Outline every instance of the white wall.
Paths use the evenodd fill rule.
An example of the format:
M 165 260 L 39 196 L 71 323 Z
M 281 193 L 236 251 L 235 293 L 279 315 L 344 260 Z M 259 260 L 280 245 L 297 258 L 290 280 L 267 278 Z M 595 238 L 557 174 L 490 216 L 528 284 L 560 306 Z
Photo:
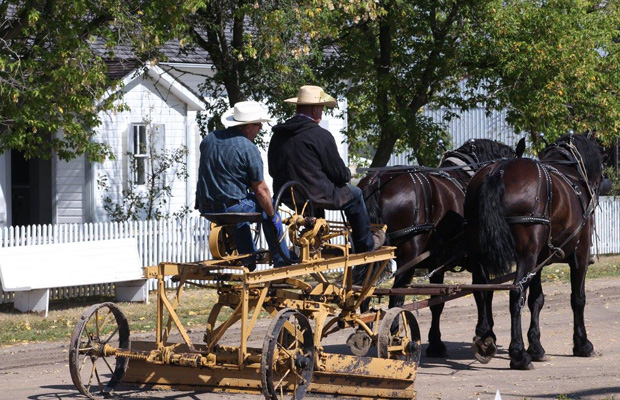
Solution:
M 167 90 L 155 84 L 150 78 L 136 78 L 122 89 L 124 93 L 123 100 L 131 110 L 117 113 L 107 113 L 101 116 L 103 122 L 99 129 L 95 140 L 108 143 L 111 147 L 116 159 L 94 164 L 92 169 L 93 185 L 94 221 L 104 221 L 109 219 L 107 213 L 103 208 L 103 196 L 110 196 L 117 204 L 121 202 L 122 191 L 129 179 L 128 159 L 125 153 L 129 150 L 130 136 L 130 128 L 133 123 L 143 123 L 149 118 L 152 125 L 164 125 L 165 135 L 165 148 L 171 150 L 176 149 L 185 144 L 188 136 L 188 129 L 194 129 L 196 112 L 188 112 L 186 104 Z M 172 213 L 177 211 L 183 206 L 190 203 L 187 197 L 188 187 L 187 183 L 174 177 L 174 173 L 170 172 L 166 179 L 172 186 L 172 197 L 163 212 Z M 111 190 L 106 193 L 97 187 L 97 178 L 105 173 L 111 186 Z M 188 173 L 194 167 L 189 164 Z M 190 142 L 190 152 L 192 147 Z
M 55 203 L 52 208 L 53 215 L 52 219 L 54 223 L 81 223 L 88 222 L 87 209 L 89 192 L 86 160 L 84 155 L 66 162 L 56 158 L 52 164 L 54 171 L 52 176 L 55 181 L 55 189 L 53 184 L 53 200 Z

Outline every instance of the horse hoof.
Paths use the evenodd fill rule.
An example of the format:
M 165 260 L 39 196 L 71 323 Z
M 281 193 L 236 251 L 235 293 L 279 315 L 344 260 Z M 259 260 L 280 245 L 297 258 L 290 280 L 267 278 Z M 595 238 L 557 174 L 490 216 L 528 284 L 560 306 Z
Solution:
M 528 348 L 527 352 L 531 357 L 532 361 L 537 362 L 544 362 L 549 360 L 545 353 L 545 351 L 541 349 L 538 351 L 534 351 Z
M 494 339 L 490 336 L 486 337 L 483 341 L 480 337 L 476 336 L 472 344 L 472 349 L 474 356 L 477 360 L 483 364 L 489 363 L 496 353 L 497 349 Z
M 595 356 L 597 355 L 591 342 L 587 341 L 583 346 L 576 347 L 578 346 L 573 347 L 573 354 L 574 356 L 583 357 L 590 357 Z
M 592 349 L 588 351 L 580 351 L 576 349 L 573 350 L 573 355 L 579 357 L 590 357 L 599 356 L 600 354 L 593 349 Z
M 531 362 L 524 363 L 520 362 L 514 362 L 512 359 L 510 363 L 510 367 L 511 369 L 520 370 L 534 370 L 535 368 L 534 364 Z
M 425 352 L 426 356 L 430 358 L 446 358 L 448 357 L 448 353 L 446 347 L 443 343 L 440 343 L 440 345 L 431 345 L 430 343 Z

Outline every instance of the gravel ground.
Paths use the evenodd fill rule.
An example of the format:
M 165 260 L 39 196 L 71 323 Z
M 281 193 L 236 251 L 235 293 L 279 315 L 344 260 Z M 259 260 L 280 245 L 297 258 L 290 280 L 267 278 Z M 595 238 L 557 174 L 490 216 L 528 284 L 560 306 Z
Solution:
M 529 371 L 514 371 L 510 369 L 507 348 L 510 340 L 509 333 L 508 295 L 502 292 L 496 293 L 494 307 L 499 349 L 496 357 L 489 364 L 483 365 L 473 359 L 470 348 L 476 317 L 474 299 L 470 296 L 447 303 L 442 319 L 443 337 L 450 354 L 447 359 L 430 359 L 423 356 L 415 385 L 418 399 L 494 399 L 498 389 L 502 399 L 559 399 L 620 400 L 620 337 L 620 278 L 590 280 L 587 284 L 586 324 L 589 336 L 598 354 L 590 358 L 572 357 L 572 313 L 570 309 L 569 285 L 565 283 L 545 284 L 546 301 L 541 317 L 542 342 L 550 360 L 535 364 L 536 369 Z M 81 398 L 72 383 L 68 368 L 68 342 L 62 343 L 34 343 L 0 348 L 0 399 L 56 399 Z M 121 398 L 221 399 L 258 400 L 263 396 L 170 391 L 140 390 L 129 388 L 119 394 Z M 420 310 L 418 317 L 424 340 L 430 323 L 429 310 Z M 268 320 L 260 323 L 253 336 L 259 348 Z M 330 338 L 337 342 L 344 343 L 347 333 Z M 528 326 L 529 312 L 524 311 L 524 328 Z M 308 394 L 307 399 L 332 397 Z

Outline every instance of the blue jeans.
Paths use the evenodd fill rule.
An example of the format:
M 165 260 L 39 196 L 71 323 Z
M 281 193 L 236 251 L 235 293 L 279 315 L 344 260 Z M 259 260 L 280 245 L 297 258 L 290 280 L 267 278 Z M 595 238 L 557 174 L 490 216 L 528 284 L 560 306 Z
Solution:
M 284 231 L 280 228 L 276 234 L 275 229 L 267 224 L 272 224 L 266 214 L 258 204 L 254 194 L 249 194 L 246 198 L 241 200 L 239 203 L 221 210 L 213 211 L 215 213 L 241 213 L 260 212 L 263 216 L 262 228 L 272 257 L 273 262 L 276 267 L 284 266 L 288 264 L 283 258 L 278 250 L 278 246 L 286 257 L 290 259 L 289 250 L 284 235 Z M 244 222 L 236 225 L 233 229 L 233 238 L 240 254 L 254 254 L 257 250 L 253 240 L 249 222 Z
M 343 205 L 342 208 L 352 228 L 352 237 L 355 253 L 367 252 L 372 250 L 374 246 L 373 238 L 370 229 L 370 219 L 364 202 L 362 190 L 358 187 L 349 184 L 348 186 L 351 192 L 353 198 Z

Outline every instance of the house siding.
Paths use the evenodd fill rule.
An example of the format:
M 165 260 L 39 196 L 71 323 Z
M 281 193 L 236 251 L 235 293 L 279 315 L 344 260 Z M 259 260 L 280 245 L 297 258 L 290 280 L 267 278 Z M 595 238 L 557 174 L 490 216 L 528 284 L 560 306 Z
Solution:
M 68 161 L 64 161 L 56 159 L 53 165 L 54 173 L 52 174 L 54 181 L 54 196 L 53 215 L 52 220 L 56 223 L 60 224 L 69 223 L 81 223 L 88 222 L 86 213 L 87 197 L 87 189 L 86 163 L 84 155 Z
M 178 63 L 161 63 L 160 67 L 178 80 L 184 85 L 199 94 L 199 87 L 204 84 L 204 83 L 207 78 L 212 78 L 215 74 L 215 69 L 210 65 L 205 64 L 199 65 L 186 65 Z
M 468 111 L 462 111 L 459 109 L 451 109 L 447 108 L 437 109 L 426 109 L 423 113 L 427 116 L 432 118 L 435 123 L 442 124 L 445 130 L 450 136 L 450 143 L 446 143 L 447 149 L 456 149 L 471 139 L 487 139 L 496 140 L 505 144 L 515 147 L 517 143 L 525 134 L 515 133 L 506 121 L 506 111 L 493 111 L 488 114 L 482 106 Z M 393 154 L 388 162 L 387 166 L 406 165 L 411 165 L 416 164 L 411 152 L 404 152 L 406 153 Z M 459 117 L 455 117 L 451 121 L 447 122 L 443 120 L 448 112 L 456 113 Z
M 10 207 L 11 192 L 9 182 L 10 166 L 9 152 L 0 153 L 0 228 L 10 225 L 11 220 L 10 219 L 11 212 Z
M 163 125 L 163 137 L 158 140 L 158 148 L 161 143 L 167 150 L 174 150 L 186 144 L 186 133 L 188 117 L 195 119 L 195 112 L 187 113 L 187 104 L 151 79 L 147 77 L 136 79 L 123 88 L 123 100 L 130 110 L 112 114 L 105 114 L 101 116 L 103 121 L 95 140 L 108 143 L 111 147 L 116 159 L 94 164 L 93 169 L 93 185 L 94 221 L 108 221 L 109 217 L 103 206 L 103 197 L 109 197 L 118 204 L 122 201 L 122 191 L 126 188 L 130 178 L 127 152 L 129 151 L 130 137 L 130 127 L 134 124 L 144 123 L 149 119 L 151 126 Z M 186 194 L 187 190 L 186 182 L 175 177 L 174 171 L 170 171 L 166 177 L 166 182 L 171 185 L 173 196 L 163 209 L 163 213 L 172 213 L 177 211 L 187 204 Z M 98 186 L 96 181 L 106 174 L 110 188 L 108 193 Z

